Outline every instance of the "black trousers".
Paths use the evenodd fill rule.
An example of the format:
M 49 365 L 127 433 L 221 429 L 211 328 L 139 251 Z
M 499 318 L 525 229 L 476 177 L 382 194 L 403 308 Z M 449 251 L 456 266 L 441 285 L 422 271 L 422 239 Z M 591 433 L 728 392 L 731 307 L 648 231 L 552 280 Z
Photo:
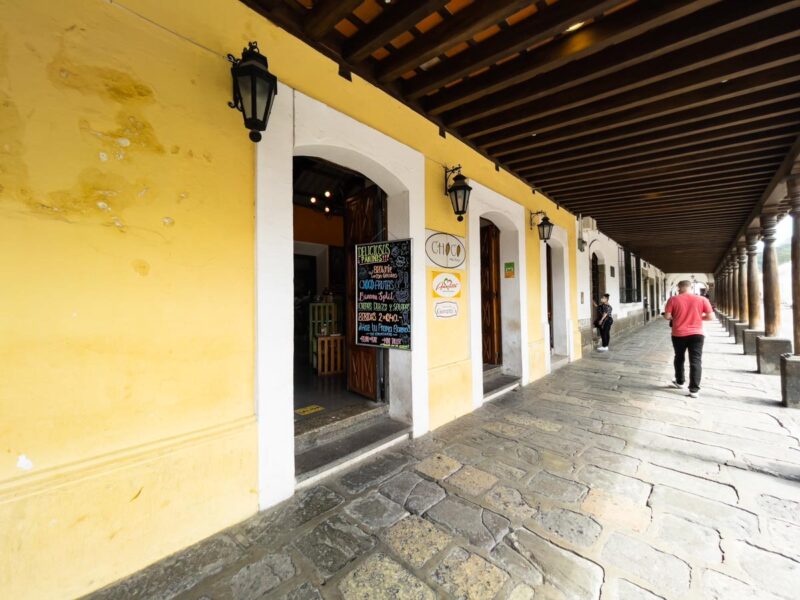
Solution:
M 598 325 L 598 329 L 600 334 L 602 347 L 608 347 L 610 339 L 610 330 L 613 323 L 612 319 L 606 319 L 602 325 Z
M 700 383 L 702 375 L 702 354 L 704 342 L 704 335 L 691 335 L 689 336 L 678 337 L 672 336 L 672 342 L 675 355 L 674 359 L 675 381 L 680 384 L 685 383 L 685 372 L 684 367 L 686 350 L 688 350 L 689 356 L 690 367 L 689 390 L 694 392 L 700 390 Z

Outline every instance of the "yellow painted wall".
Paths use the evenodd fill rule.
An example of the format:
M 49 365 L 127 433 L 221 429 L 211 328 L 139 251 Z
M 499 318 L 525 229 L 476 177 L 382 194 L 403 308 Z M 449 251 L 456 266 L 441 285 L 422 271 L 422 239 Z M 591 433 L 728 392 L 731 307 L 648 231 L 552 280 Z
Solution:
M 226 108 L 230 84 L 222 59 L 133 15 L 120 6 L 97 0 L 1 0 L 0 5 L 0 385 L 0 598 L 69 598 L 93 589 L 252 514 L 257 509 L 256 440 L 253 411 L 254 304 L 253 259 L 253 147 L 241 130 L 240 116 Z
M 571 289 L 575 291 L 574 218 L 452 137 L 440 138 L 436 126 L 357 77 L 350 83 L 337 75 L 337 65 L 234 0 L 0 0 L 0 321 L 0 366 L 0 598 L 72 597 L 102 586 L 256 511 L 256 442 L 253 409 L 254 308 L 253 303 L 253 150 L 237 112 L 227 109 L 231 83 L 225 54 L 240 51 L 249 39 L 258 40 L 279 80 L 426 154 L 427 227 L 464 236 L 441 192 L 441 165 L 460 163 L 466 176 L 532 209 L 542 209 L 570 235 Z M 465 280 L 463 318 L 451 324 L 429 321 L 431 425 L 436 426 L 469 410 L 470 378 Z M 535 232 L 527 232 L 531 373 L 541 375 L 544 362 L 539 295 L 539 243 Z

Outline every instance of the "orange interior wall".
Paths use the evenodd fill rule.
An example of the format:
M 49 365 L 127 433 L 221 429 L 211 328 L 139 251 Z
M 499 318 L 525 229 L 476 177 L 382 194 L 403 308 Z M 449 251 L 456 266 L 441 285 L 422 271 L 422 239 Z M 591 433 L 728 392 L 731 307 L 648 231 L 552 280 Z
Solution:
M 344 235 L 343 218 L 339 216 L 328 217 L 309 208 L 294 206 L 294 241 L 320 244 L 340 247 L 344 245 Z

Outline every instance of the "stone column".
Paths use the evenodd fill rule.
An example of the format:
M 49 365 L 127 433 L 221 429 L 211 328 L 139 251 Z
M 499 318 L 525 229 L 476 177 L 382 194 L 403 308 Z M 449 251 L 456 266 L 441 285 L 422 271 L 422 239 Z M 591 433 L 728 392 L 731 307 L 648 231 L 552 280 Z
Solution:
M 790 205 L 790 214 L 793 221 L 793 230 L 791 252 L 792 265 L 791 269 L 792 281 L 793 330 L 794 355 L 785 354 L 781 357 L 782 405 L 800 409 L 800 176 L 795 175 L 787 179 L 787 187 Z
M 758 261 L 758 252 L 759 230 L 750 228 L 747 233 L 748 274 L 747 278 L 748 288 L 748 322 L 749 328 L 744 332 L 743 345 L 744 354 L 756 355 L 756 341 L 758 337 L 764 335 L 762 311 L 761 276 Z
M 749 324 L 748 320 L 749 312 L 747 292 L 748 281 L 747 266 L 747 250 L 745 241 L 739 241 L 737 245 L 738 279 L 739 321 L 735 326 L 734 333 L 736 344 L 743 343 L 743 339 L 744 331 L 749 328 Z
M 728 325 L 728 332 L 731 337 L 735 336 L 735 325 L 740 322 L 740 313 L 738 292 L 739 284 L 739 267 L 735 248 L 731 250 L 730 260 L 731 268 L 731 286 L 732 308 L 732 317 Z
M 776 238 L 777 220 L 777 210 L 769 209 L 762 212 L 760 219 L 764 243 L 763 266 L 763 284 L 765 335 L 757 338 L 758 372 L 765 374 L 776 374 L 780 372 L 780 356 L 787 352 L 791 352 L 791 340 L 776 337 L 780 328 L 780 297 L 777 254 L 774 244 Z

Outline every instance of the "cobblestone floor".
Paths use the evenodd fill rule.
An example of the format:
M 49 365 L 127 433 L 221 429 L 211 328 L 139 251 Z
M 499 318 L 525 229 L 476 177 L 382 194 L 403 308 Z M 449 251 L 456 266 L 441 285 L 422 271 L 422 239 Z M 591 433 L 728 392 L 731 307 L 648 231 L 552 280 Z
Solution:
M 671 387 L 669 329 L 659 321 L 615 344 L 607 355 L 594 354 L 432 433 L 300 493 L 285 504 L 248 520 L 95 595 L 99 598 L 288 599 L 349 598 L 591 599 L 650 600 L 659 598 L 726 599 L 798 599 L 800 591 L 800 414 L 780 407 L 778 377 L 754 375 L 755 358 L 744 356 L 716 323 L 709 325 L 702 396 L 696 400 Z

